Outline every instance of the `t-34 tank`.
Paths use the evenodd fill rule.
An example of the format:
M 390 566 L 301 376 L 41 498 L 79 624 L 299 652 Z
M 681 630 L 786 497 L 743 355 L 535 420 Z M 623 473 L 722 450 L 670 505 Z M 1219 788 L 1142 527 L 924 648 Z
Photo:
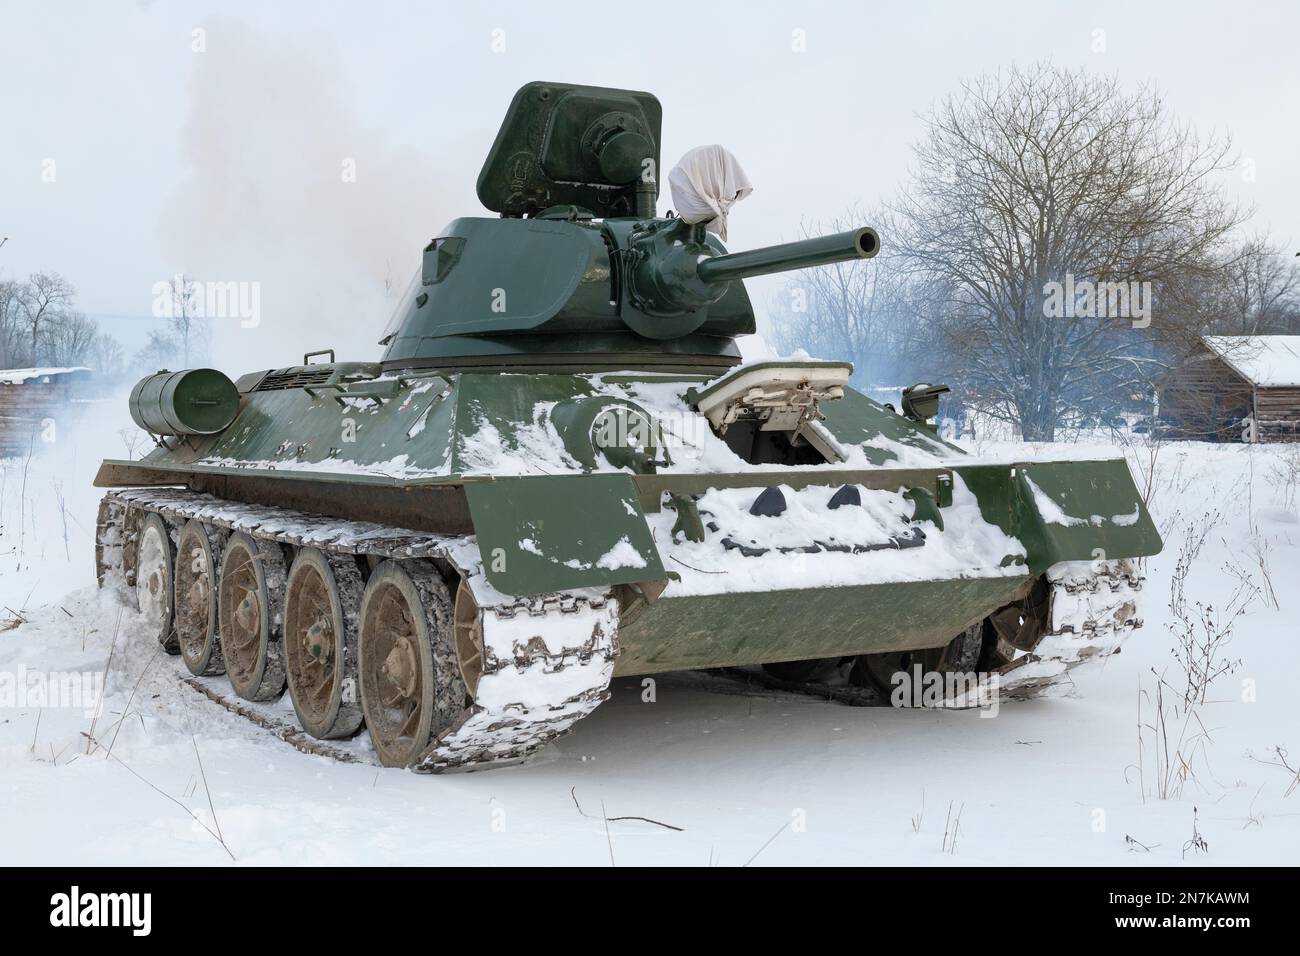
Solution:
M 880 240 L 870 228 L 747 252 L 727 253 L 719 241 L 728 205 L 749 187 L 719 147 L 690 153 L 676 216 L 657 217 L 661 105 L 645 92 L 531 82 L 516 94 L 477 183 L 480 200 L 500 218 L 457 218 L 430 244 L 384 338 L 381 361 L 338 362 L 330 352 L 304 356 L 303 365 L 248 373 L 235 382 L 207 369 L 149 376 L 132 393 L 132 415 L 159 443 L 143 460 L 103 462 L 98 557 L 101 578 L 125 580 L 157 638 L 210 686 L 224 672 L 234 696 L 264 702 L 288 690 L 303 732 L 327 740 L 367 729 L 382 763 L 428 771 L 527 757 L 605 700 L 612 677 L 760 665 L 786 685 L 837 672 L 842 683 L 891 689 L 918 675 L 945 677 L 939 696 L 969 700 L 969 674 L 993 675 L 1009 697 L 1043 692 L 1079 663 L 1105 656 L 1138 623 L 1136 558 L 1158 552 L 1160 541 L 1124 461 L 979 462 L 938 436 L 932 424 L 942 386 L 908 389 L 901 415 L 848 387 L 849 364 L 823 361 L 741 362 L 735 337 L 756 331 L 744 277 L 872 257 Z

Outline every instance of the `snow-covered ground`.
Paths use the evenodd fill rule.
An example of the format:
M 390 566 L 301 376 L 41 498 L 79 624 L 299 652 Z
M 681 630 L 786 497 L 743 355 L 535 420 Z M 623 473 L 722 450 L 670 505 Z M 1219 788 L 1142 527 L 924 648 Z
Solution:
M 0 700 L 0 863 L 272 864 L 405 863 L 694 864 L 1135 864 L 1290 864 L 1300 851 L 1300 791 L 1271 748 L 1290 748 L 1287 763 L 1300 767 L 1300 532 L 1296 500 L 1300 448 L 1170 444 L 1126 448 L 1140 486 L 1153 471 L 1151 505 L 1167 546 L 1147 567 L 1146 627 L 1106 666 L 1078 673 L 1076 697 L 1002 706 L 998 714 L 859 708 L 674 675 L 658 678 L 651 703 L 639 679 L 616 682 L 612 699 L 530 765 L 434 777 L 305 755 L 177 683 L 178 659 L 160 655 L 140 636 L 136 614 L 93 586 L 92 541 L 97 494 L 88 484 L 100 456 L 124 457 L 131 436 L 119 434 L 122 403 L 24 461 L 5 461 L 0 489 L 0 675 L 71 673 L 108 682 L 101 714 Z M 1205 539 L 1186 579 L 1187 600 L 1225 609 L 1245 577 L 1262 592 L 1237 620 L 1225 657 L 1241 663 L 1215 683 L 1191 731 L 1170 716 L 1171 750 L 1182 733 L 1191 768 L 1169 799 L 1159 799 L 1155 735 L 1138 727 L 1153 714 L 1154 668 L 1180 686 L 1168 605 L 1175 565 L 1189 533 Z M 1104 454 L 1099 445 L 1027 446 L 986 443 L 977 450 L 1002 455 Z M 681 831 L 638 820 L 604 821 L 601 815 L 651 817 Z M 1192 848 L 1194 812 L 1208 852 Z M 88 733 L 104 743 L 89 756 Z

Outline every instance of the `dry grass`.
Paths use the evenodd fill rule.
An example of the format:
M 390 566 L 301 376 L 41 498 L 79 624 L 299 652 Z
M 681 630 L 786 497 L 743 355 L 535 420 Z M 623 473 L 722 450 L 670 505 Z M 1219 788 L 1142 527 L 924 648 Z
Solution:
M 961 815 L 964 810 L 964 802 L 958 807 L 955 819 L 953 815 L 953 802 L 950 800 L 942 843 L 942 851 L 950 855 L 955 855 L 957 840 L 960 830 Z
M 1231 563 L 1224 564 L 1222 571 L 1236 580 L 1237 585 L 1227 603 L 1219 608 L 1199 601 L 1188 602 L 1187 583 L 1193 568 L 1211 533 L 1222 517 L 1220 511 L 1211 511 L 1187 526 L 1171 578 L 1169 606 L 1171 620 L 1166 626 L 1175 639 L 1174 655 L 1184 673 L 1183 704 L 1184 709 L 1206 702 L 1209 689 L 1217 679 L 1232 673 L 1241 661 L 1225 657 L 1225 650 L 1237 622 L 1262 594 L 1247 570 Z
M 118 756 L 108 754 L 108 757 L 128 771 L 131 775 L 154 791 L 186 812 L 193 822 L 215 839 L 233 863 L 237 860 L 225 840 L 220 828 L 212 798 L 203 769 L 196 742 L 194 741 L 195 756 L 199 761 L 199 768 L 210 812 L 213 818 L 214 829 L 206 824 L 199 814 L 179 800 L 148 780 L 132 768 Z M 91 734 L 86 734 L 89 746 L 103 746 L 102 742 L 97 740 Z
M 1139 683 L 1138 696 L 1138 755 L 1136 767 L 1142 800 L 1146 801 L 1148 765 L 1145 756 L 1149 749 L 1153 758 L 1152 771 L 1157 799 L 1164 800 L 1180 798 L 1188 782 L 1195 782 L 1197 759 L 1204 760 L 1206 748 L 1213 741 L 1198 714 L 1196 705 L 1180 706 L 1171 695 L 1179 693 L 1162 676 L 1152 670 L 1155 679 L 1154 688 L 1149 691 Z

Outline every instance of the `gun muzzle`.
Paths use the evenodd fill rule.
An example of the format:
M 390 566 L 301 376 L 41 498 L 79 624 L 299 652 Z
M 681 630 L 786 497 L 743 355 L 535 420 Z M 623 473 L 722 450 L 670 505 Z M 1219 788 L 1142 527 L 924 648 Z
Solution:
M 875 231 L 867 226 L 836 234 L 707 258 L 697 264 L 697 275 L 703 282 L 716 283 L 814 267 L 845 261 L 875 257 L 879 250 L 879 237 Z

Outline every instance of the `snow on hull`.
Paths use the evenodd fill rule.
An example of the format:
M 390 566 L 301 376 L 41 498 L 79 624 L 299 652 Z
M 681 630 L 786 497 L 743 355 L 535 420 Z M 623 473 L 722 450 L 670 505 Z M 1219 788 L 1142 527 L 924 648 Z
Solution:
M 1023 564 L 1002 561 L 1005 556 L 1024 558 L 1026 549 L 1019 542 L 982 518 L 977 501 L 959 475 L 954 475 L 953 504 L 943 510 L 944 530 L 927 521 L 908 523 L 901 517 L 911 513 L 913 505 L 898 492 L 862 490 L 862 507 L 847 505 L 831 511 L 826 505 L 835 488 L 814 485 L 797 492 L 782 488 L 790 509 L 780 518 L 750 516 L 738 503 L 752 500 L 759 489 L 712 490 L 701 498 L 699 505 L 704 521 L 711 505 L 718 513 L 719 531 L 707 535 L 703 542 L 673 541 L 672 527 L 677 515 L 669 509 L 647 515 L 666 566 L 680 575 L 663 593 L 667 597 L 811 588 L 840 587 L 963 578 L 1019 577 L 1028 574 Z M 782 552 L 779 548 L 818 543 L 844 545 L 879 543 L 916 526 L 925 533 L 924 545 L 910 549 L 885 548 L 854 553 L 824 549 L 818 553 Z M 727 549 L 719 541 L 725 532 L 773 550 L 759 556 L 746 556 L 739 548 Z
M 568 451 L 551 415 L 558 403 L 554 398 L 532 400 L 547 390 L 535 390 L 535 375 L 504 374 L 495 376 L 491 388 L 513 395 L 527 409 L 514 420 L 497 420 L 475 399 L 467 399 L 458 421 L 446 417 L 435 430 L 430 417 L 435 406 L 410 400 L 434 387 L 430 382 L 415 384 L 395 414 L 403 414 L 401 440 L 408 442 L 405 452 L 362 462 L 349 457 L 358 446 L 350 445 L 319 461 L 294 453 L 288 440 L 283 456 L 247 458 L 209 453 L 192 462 L 201 468 L 287 477 L 302 475 L 344 480 L 353 477 L 406 482 L 440 481 L 465 476 L 579 475 L 589 470 Z M 844 460 L 833 464 L 753 464 L 734 452 L 685 397 L 688 390 L 727 380 L 748 368 L 743 365 L 711 383 L 700 378 L 637 371 L 556 377 L 572 382 L 574 396 L 604 395 L 614 408 L 619 403 L 633 403 L 649 413 L 669 461 L 657 467 L 658 474 L 765 473 L 784 471 L 832 472 L 886 468 L 942 468 L 981 463 L 1010 463 L 1016 459 L 992 459 L 969 455 L 860 396 L 854 399 L 867 417 L 860 421 L 851 412 L 849 434 L 833 435 L 823 422 L 818 425 L 820 435 Z M 361 399 L 343 397 L 347 415 L 353 418 L 378 415 L 382 407 Z M 595 472 L 621 471 L 597 453 Z M 249 423 L 232 427 L 232 434 L 249 435 L 257 426 Z M 848 397 L 827 402 L 831 405 L 849 401 Z M 473 375 L 461 376 L 462 387 Z

